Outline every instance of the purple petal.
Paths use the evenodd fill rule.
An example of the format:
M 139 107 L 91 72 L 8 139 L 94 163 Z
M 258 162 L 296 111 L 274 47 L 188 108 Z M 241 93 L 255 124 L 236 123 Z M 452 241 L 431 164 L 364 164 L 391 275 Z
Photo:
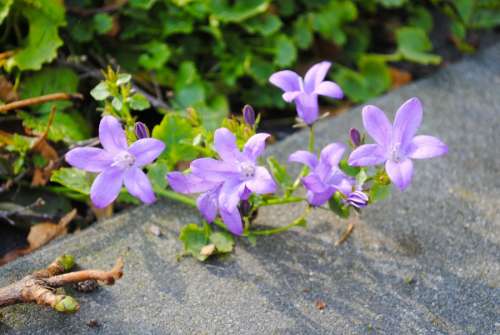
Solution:
M 130 194 L 138 198 L 143 202 L 147 204 L 150 204 L 156 201 L 156 198 L 152 188 L 151 182 L 147 176 L 142 170 L 138 168 L 133 167 L 128 169 L 125 173 L 124 178 L 124 182 L 125 186 Z
M 175 171 L 167 174 L 167 180 L 171 188 L 176 192 L 185 194 L 198 193 L 206 192 L 215 188 L 222 183 L 217 183 L 205 180 L 192 174 L 186 175 L 180 172 Z
M 343 97 L 343 92 L 339 85 L 333 82 L 329 81 L 324 81 L 317 85 L 314 91 L 315 94 L 326 96 L 337 99 L 342 99 Z
M 258 166 L 255 171 L 255 175 L 252 179 L 248 180 L 245 184 L 248 189 L 255 193 L 260 194 L 274 193 L 277 187 L 276 183 L 266 168 Z
M 307 191 L 307 198 L 309 203 L 314 206 L 320 206 L 326 203 L 331 197 L 335 191 L 334 187 L 329 187 L 326 191 L 319 193 L 315 193 L 311 191 Z
M 372 105 L 368 105 L 363 108 L 362 112 L 363 124 L 365 129 L 372 138 L 379 144 L 384 147 L 387 147 L 391 140 L 392 132 L 392 126 L 383 111 L 377 107 Z
M 217 203 L 218 195 L 218 188 L 214 189 L 214 190 L 204 193 L 198 197 L 197 202 L 197 207 L 206 221 L 210 223 L 214 221 L 216 217 L 218 207 Z
M 238 180 L 229 180 L 223 184 L 219 193 L 218 203 L 220 209 L 224 208 L 228 210 L 232 210 L 232 209 L 237 207 L 242 195 L 244 192 L 245 184 Z
M 410 144 L 411 140 L 414 136 L 421 123 L 422 119 L 422 104 L 418 98 L 411 98 L 402 105 L 398 110 L 395 117 L 394 122 L 393 130 L 394 142 L 399 142 L 402 148 L 403 148 Z
M 335 189 L 342 193 L 342 194 L 347 195 L 351 193 L 353 189 L 353 186 L 352 186 L 355 181 L 345 177 L 341 179 L 341 180 L 336 182 L 334 186 L 335 186 Z
M 319 175 L 315 173 L 310 173 L 310 174 L 303 178 L 302 177 L 302 182 L 304 186 L 306 189 L 315 193 L 322 193 L 326 191 L 330 186 L 324 183 L 321 179 Z
M 382 164 L 386 159 L 385 153 L 380 145 L 376 144 L 366 144 L 360 146 L 353 151 L 350 155 L 348 160 L 348 164 L 352 166 L 371 166 L 375 165 Z
M 258 133 L 249 138 L 244 147 L 243 151 L 243 155 L 247 157 L 249 159 L 255 162 L 255 161 L 263 152 L 265 148 L 265 144 L 266 140 L 270 137 L 270 135 L 266 133 Z
M 192 172 L 197 176 L 204 179 L 208 180 L 212 182 L 222 182 L 226 181 L 229 177 L 239 175 L 239 171 L 237 165 L 218 160 L 211 158 L 200 158 L 191 162 L 190 167 Z
M 282 98 L 287 102 L 291 102 L 297 98 L 303 92 L 299 91 L 291 91 L 283 93 Z
M 225 209 L 221 209 L 220 212 L 221 217 L 224 223 L 227 227 L 229 231 L 235 235 L 241 235 L 243 232 L 243 226 L 240 213 L 238 209 L 236 208 L 229 210 Z
M 312 169 L 313 169 L 317 166 L 318 162 L 318 161 L 315 155 L 307 151 L 301 150 L 300 150 L 291 154 L 288 159 L 289 162 L 294 162 L 301 163 L 307 166 Z
M 315 91 L 315 90 L 324 79 L 332 63 L 325 61 L 323 61 L 311 67 L 307 72 L 304 79 L 304 85 L 306 93 L 311 93 Z
M 395 162 L 391 160 L 387 160 L 385 167 L 387 173 L 391 181 L 402 191 L 408 187 L 411 182 L 413 170 L 413 162 L 407 158 L 399 162 Z
M 162 153 L 165 148 L 165 144 L 161 141 L 156 139 L 150 138 L 143 138 L 133 143 L 130 147 L 128 151 L 135 156 L 135 167 L 141 167 L 152 162 Z
M 113 162 L 113 158 L 111 154 L 104 150 L 99 148 L 81 147 L 70 150 L 65 156 L 65 160 L 74 167 L 87 171 L 92 172 L 100 172 L 108 168 Z
M 91 187 L 90 194 L 91 200 L 94 206 L 98 208 L 103 208 L 111 204 L 117 197 L 119 193 L 123 183 L 124 171 L 118 168 L 109 168 L 98 175 L 94 181 Z
M 237 160 L 240 156 L 240 152 L 236 144 L 236 139 L 235 135 L 226 128 L 220 128 L 215 131 L 214 136 L 214 143 L 215 149 L 221 158 L 222 160 L 230 162 Z
M 317 98 L 317 95 L 313 94 L 308 94 L 304 93 L 299 95 L 295 101 L 298 115 L 305 123 L 309 125 L 315 122 L 318 118 L 319 114 L 319 110 Z
M 295 91 L 301 91 L 300 85 L 301 79 L 299 75 L 293 71 L 287 70 L 283 70 L 285 71 L 280 71 L 273 74 L 269 79 L 270 83 L 271 83 L 286 92 Z
M 337 167 L 345 151 L 346 147 L 344 144 L 340 143 L 336 142 L 338 143 L 332 143 L 323 148 L 320 155 L 320 161 L 323 162 L 327 163 L 330 167 Z
M 103 117 L 100 122 L 99 129 L 99 139 L 101 144 L 105 150 L 111 153 L 117 153 L 128 149 L 127 141 L 125 133 L 119 120 L 114 117 L 108 115 Z
M 449 151 L 447 145 L 437 138 L 432 136 L 420 135 L 413 138 L 411 142 L 410 147 L 408 154 L 408 157 L 415 159 L 423 159 L 437 157 L 445 154 Z

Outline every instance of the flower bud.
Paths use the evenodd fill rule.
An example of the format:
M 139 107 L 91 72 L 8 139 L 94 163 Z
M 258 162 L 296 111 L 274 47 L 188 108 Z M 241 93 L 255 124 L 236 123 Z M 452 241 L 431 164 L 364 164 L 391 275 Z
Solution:
M 255 112 L 253 108 L 249 105 L 248 104 L 243 107 L 243 112 L 242 110 L 244 120 L 248 125 L 253 126 L 255 123 Z
M 137 138 L 138 139 L 146 138 L 150 137 L 149 129 L 148 128 L 144 123 L 140 122 L 136 122 L 134 127 L 134 131 Z
M 350 139 L 354 147 L 358 147 L 361 143 L 361 135 L 359 131 L 355 128 L 351 128 L 349 132 Z
M 350 205 L 357 208 L 363 208 L 367 206 L 368 204 L 369 199 L 367 194 L 363 192 L 358 190 L 353 192 L 347 197 L 346 202 Z

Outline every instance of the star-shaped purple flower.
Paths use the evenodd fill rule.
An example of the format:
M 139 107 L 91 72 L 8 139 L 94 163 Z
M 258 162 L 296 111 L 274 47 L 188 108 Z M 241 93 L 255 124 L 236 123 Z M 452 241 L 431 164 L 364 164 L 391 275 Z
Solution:
M 104 116 L 101 120 L 99 127 L 99 140 L 104 149 L 89 147 L 74 148 L 65 155 L 65 159 L 70 165 L 86 171 L 99 173 L 92 185 L 90 192 L 91 200 L 95 207 L 100 208 L 106 207 L 115 200 L 124 184 L 130 194 L 138 198 L 145 203 L 150 204 L 156 200 L 150 181 L 142 170 L 143 166 L 154 161 L 166 147 L 162 141 L 151 138 L 144 138 L 134 142 L 129 148 L 125 133 L 118 119 L 111 116 Z
M 425 159 L 439 156 L 448 153 L 448 147 L 436 137 L 425 135 L 414 136 L 422 121 L 422 104 L 418 98 L 411 98 L 400 107 L 396 114 L 393 125 L 391 125 L 384 112 L 375 106 L 370 105 L 363 108 L 362 114 L 364 127 L 370 136 L 374 139 L 376 143 L 362 145 L 352 152 L 348 161 L 351 166 L 371 166 L 385 163 L 385 169 L 392 182 L 401 190 L 405 190 L 411 182 L 413 170 L 413 163 L 411 159 Z
M 202 158 L 194 160 L 190 165 L 191 173 L 187 175 L 177 172 L 168 173 L 167 177 L 169 184 L 176 192 L 188 194 L 193 193 L 202 193 L 197 200 L 197 207 L 208 222 L 213 222 L 218 212 L 228 228 L 233 234 L 241 235 L 243 231 L 242 219 L 238 209 L 239 200 L 246 200 L 252 193 L 265 194 L 275 192 L 277 185 L 266 168 L 257 165 L 257 159 L 263 152 L 265 148 L 265 142 L 269 135 L 262 132 L 251 137 L 244 146 L 243 151 L 239 150 L 236 144 L 236 138 L 227 128 L 220 128 L 215 131 L 214 142 L 215 149 L 221 160 L 210 158 Z
M 337 190 L 345 194 L 349 194 L 352 190 L 351 182 L 347 176 L 339 169 L 338 165 L 346 149 L 345 145 L 340 143 L 332 143 L 321 150 L 319 161 L 315 155 L 307 151 L 300 150 L 290 155 L 288 160 L 292 162 L 296 162 L 304 164 L 312 170 L 306 177 L 302 178 L 302 183 L 308 191 L 307 194 L 308 202 L 314 206 L 320 206 L 327 202 Z
M 341 99 L 343 95 L 341 88 L 335 83 L 331 81 L 323 81 L 331 65 L 331 62 L 323 61 L 311 67 L 307 72 L 303 80 L 297 73 L 290 70 L 284 70 L 273 74 L 269 79 L 270 82 L 284 91 L 283 98 L 286 102 L 295 102 L 298 115 L 306 124 L 310 125 L 316 121 L 319 116 L 318 95 L 326 96 L 337 99 Z

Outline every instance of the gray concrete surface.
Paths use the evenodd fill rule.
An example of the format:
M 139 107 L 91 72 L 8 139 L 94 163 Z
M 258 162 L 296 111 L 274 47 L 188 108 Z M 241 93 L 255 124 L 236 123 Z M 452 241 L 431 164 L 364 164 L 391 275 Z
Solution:
M 236 252 L 227 258 L 202 264 L 191 258 L 176 260 L 182 244 L 176 239 L 181 226 L 199 220 L 195 211 L 168 201 L 130 211 L 78 234 L 62 239 L 38 252 L 0 268 L 0 285 L 5 285 L 46 264 L 60 253 L 74 253 L 83 267 L 110 267 L 118 255 L 126 255 L 125 277 L 113 287 L 104 287 L 91 294 L 74 293 L 81 303 L 81 310 L 74 316 L 61 315 L 35 305 L 17 305 L 0 310 L 0 333 L 13 334 L 336 334 L 500 334 L 500 43 L 478 55 L 445 69 L 428 79 L 412 84 L 372 102 L 393 114 L 398 106 L 409 97 L 419 96 L 425 104 L 424 119 L 420 133 L 438 135 L 451 147 L 447 158 L 416 162 L 413 186 L 405 193 L 394 192 L 390 199 L 366 210 L 349 240 L 339 247 L 333 245 L 347 225 L 327 212 L 317 210 L 312 216 L 307 230 L 298 229 L 281 235 L 259 239 L 255 247 L 239 240 Z M 360 107 L 337 118 L 326 120 L 318 126 L 320 144 L 346 139 L 348 127 L 361 126 Z M 259 225 L 274 226 L 286 224 L 300 211 L 299 206 L 283 206 L 260 212 Z M 306 148 L 305 133 L 297 133 L 270 149 L 282 160 L 299 147 Z M 165 235 L 158 238 L 146 232 L 149 224 L 159 225 Z M 314 305 L 317 298 L 326 302 L 326 309 L 319 311 Z M 86 323 L 92 319 L 98 320 L 100 327 L 91 329 Z

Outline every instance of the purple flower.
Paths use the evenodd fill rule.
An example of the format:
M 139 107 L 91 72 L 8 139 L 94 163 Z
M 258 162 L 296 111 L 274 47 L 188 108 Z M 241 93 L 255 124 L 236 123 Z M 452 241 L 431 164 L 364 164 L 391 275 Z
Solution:
M 138 140 L 139 139 L 146 138 L 150 137 L 150 133 L 148 128 L 144 123 L 140 122 L 136 122 L 134 126 L 134 132 Z
M 252 193 L 263 194 L 276 192 L 276 184 L 267 169 L 257 165 L 257 159 L 263 152 L 265 148 L 265 142 L 269 135 L 262 132 L 251 137 L 244 146 L 243 151 L 239 150 L 236 144 L 236 138 L 227 128 L 220 128 L 215 131 L 214 138 L 214 145 L 220 159 L 202 158 L 194 160 L 190 165 L 191 174 L 187 175 L 177 172 L 168 173 L 167 177 L 169 184 L 178 193 L 202 193 L 197 201 L 198 208 L 208 222 L 213 222 L 218 212 L 228 228 L 233 234 L 240 235 L 243 231 L 242 219 L 238 207 L 240 200 L 247 200 Z
M 243 111 L 242 111 L 245 123 L 246 123 L 250 126 L 254 126 L 256 120 L 255 117 L 255 112 L 252 106 L 247 104 L 243 107 Z
M 156 139 L 148 138 L 141 139 L 128 146 L 126 136 L 119 121 L 111 116 L 104 116 L 101 120 L 99 127 L 99 140 L 104 149 L 89 147 L 76 148 L 68 152 L 65 156 L 66 161 L 72 166 L 86 171 L 99 173 L 93 183 L 90 192 L 91 200 L 95 207 L 100 208 L 106 207 L 116 199 L 123 184 L 131 194 L 148 204 L 156 200 L 150 181 L 141 168 L 156 159 L 164 149 L 164 143 Z
M 345 194 L 349 194 L 352 189 L 351 183 L 348 177 L 339 169 L 338 165 L 346 149 L 345 145 L 338 143 L 332 143 L 325 147 L 321 152 L 319 160 L 311 152 L 299 150 L 290 155 L 288 160 L 292 162 L 296 162 L 304 164 L 310 168 L 312 172 L 302 179 L 302 182 L 308 191 L 307 193 L 308 201 L 312 206 L 319 206 L 327 202 L 330 198 L 337 190 Z
M 448 153 L 448 147 L 436 137 L 424 135 L 414 136 L 421 123 L 422 117 L 422 106 L 419 98 L 411 98 L 399 107 L 392 126 L 382 110 L 372 105 L 364 107 L 362 113 L 364 126 L 369 135 L 374 139 L 376 143 L 362 145 L 353 151 L 349 158 L 349 164 L 353 166 L 370 166 L 385 163 L 385 169 L 392 182 L 401 190 L 407 189 L 411 181 L 413 170 L 413 164 L 411 159 L 425 159 L 439 156 Z
M 295 72 L 288 70 L 280 71 L 272 75 L 269 79 L 270 82 L 284 91 L 283 98 L 286 102 L 295 102 L 298 115 L 305 123 L 309 125 L 315 122 L 319 118 L 318 95 L 327 96 L 333 98 L 340 99 L 344 96 L 341 88 L 335 83 L 331 81 L 324 81 L 325 76 L 331 65 L 331 62 L 323 61 L 310 68 L 303 79 Z
M 349 136 L 352 144 L 354 147 L 358 147 L 361 143 L 361 135 L 359 131 L 355 128 L 351 128 L 349 132 Z

